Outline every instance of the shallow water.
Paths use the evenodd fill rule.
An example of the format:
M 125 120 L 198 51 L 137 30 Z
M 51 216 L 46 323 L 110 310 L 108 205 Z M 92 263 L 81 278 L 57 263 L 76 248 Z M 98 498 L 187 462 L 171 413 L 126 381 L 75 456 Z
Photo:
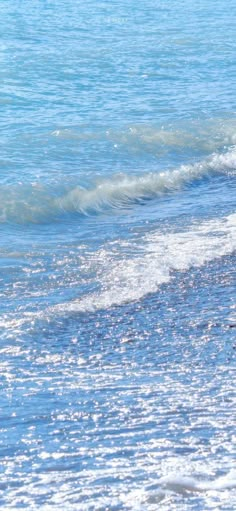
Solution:
M 236 152 L 234 3 L 217 0 L 213 7 L 204 0 L 192 5 L 185 1 L 170 3 L 145 0 L 140 4 L 121 2 L 104 3 L 47 0 L 33 3 L 8 0 L 1 7 L 0 74 L 1 78 L 0 199 L 0 370 L 1 392 L 0 452 L 1 462 L 0 505 L 4 510 L 23 508 L 33 510 L 121 510 L 234 510 L 236 503 L 235 441 L 235 357 L 236 343 L 235 262 L 236 234 L 235 192 Z

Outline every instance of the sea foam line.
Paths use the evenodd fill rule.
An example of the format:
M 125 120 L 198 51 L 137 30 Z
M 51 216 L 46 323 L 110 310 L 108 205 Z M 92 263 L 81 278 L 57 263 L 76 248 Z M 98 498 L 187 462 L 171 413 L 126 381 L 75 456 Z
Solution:
M 54 306 L 47 311 L 54 314 L 94 311 L 100 309 L 106 309 L 112 306 L 119 306 L 129 302 L 140 300 L 147 294 L 156 292 L 160 286 L 170 280 L 174 272 L 186 271 L 193 267 L 199 267 L 215 259 L 232 253 L 236 248 L 236 213 L 225 218 L 204 222 L 199 226 L 193 225 L 188 231 L 164 234 L 156 232 L 146 235 L 142 241 L 143 252 L 141 256 L 132 258 L 124 257 L 119 260 L 113 260 L 109 252 L 103 251 L 103 259 L 100 273 L 97 277 L 101 287 L 100 291 L 84 296 L 80 299 Z
M 91 312 L 108 309 L 114 306 L 121 306 L 127 303 L 140 300 L 147 295 L 156 292 L 161 285 L 167 283 L 178 272 L 185 272 L 194 267 L 200 267 L 216 259 L 233 253 L 236 249 L 236 212 L 224 218 L 203 222 L 199 225 L 193 224 L 185 231 L 165 233 L 155 231 L 144 236 L 139 243 L 142 254 L 137 256 L 131 257 L 122 254 L 122 240 L 120 244 L 120 254 L 119 258 L 107 249 L 93 254 L 92 266 L 99 259 L 99 268 L 96 272 L 96 282 L 99 286 L 99 290 L 71 301 L 58 304 L 34 313 L 30 311 L 21 314 L 20 318 L 10 318 L 5 315 L 0 321 L 1 328 L 8 329 L 20 332 L 25 323 L 33 325 L 36 320 L 49 321 L 54 318 L 69 314 Z M 129 253 L 133 252 L 131 240 Z M 127 250 L 127 241 L 124 246 Z
M 173 472 L 174 473 L 162 477 L 156 480 L 154 484 L 156 489 L 145 488 L 133 490 L 129 495 L 125 495 L 125 502 L 133 509 L 139 511 L 143 510 L 143 506 L 151 505 L 152 510 L 154 505 L 155 507 L 163 501 L 170 505 L 170 499 L 175 495 L 181 495 L 181 497 L 189 497 L 193 494 L 200 494 L 201 498 L 215 496 L 219 499 L 221 493 L 224 499 L 225 492 L 229 498 L 229 491 L 236 489 L 236 471 L 232 469 L 224 475 L 210 479 L 208 475 L 196 476 L 187 476 L 189 475 Z
M 146 173 L 140 176 L 130 176 L 123 174 L 114 177 L 110 179 L 102 180 L 93 189 L 87 190 L 76 187 L 64 196 L 57 200 L 58 207 L 67 211 L 80 213 L 86 215 L 103 212 L 108 209 L 124 209 L 129 207 L 133 204 L 142 202 L 182 190 L 186 186 L 212 175 L 236 170 L 236 151 L 234 150 L 223 154 L 214 154 L 206 160 L 190 165 L 183 165 L 174 170 L 168 170 L 158 173 Z
M 74 214 L 89 215 L 103 213 L 110 210 L 120 210 L 130 208 L 135 204 L 143 202 L 183 190 L 185 186 L 193 184 L 204 178 L 219 174 L 224 174 L 228 172 L 235 174 L 236 166 L 236 149 L 223 154 L 214 154 L 203 161 L 188 165 L 182 165 L 177 169 L 153 173 L 145 173 L 141 175 L 130 175 L 122 174 L 101 180 L 89 189 L 78 186 L 60 196 L 55 196 L 55 190 L 51 191 L 39 183 L 35 183 L 31 185 L 21 185 L 13 187 L 0 187 L 0 222 L 32 223 L 51 222 L 62 217 L 66 214 Z
M 201 493 L 209 491 L 222 491 L 228 489 L 236 489 L 236 470 L 232 469 L 228 474 L 219 477 L 213 480 L 200 480 L 195 477 L 191 477 L 183 475 L 178 475 L 174 474 L 166 476 L 160 478 L 158 482 L 161 487 L 170 490 L 174 492 L 183 494 L 187 492 L 201 492 Z

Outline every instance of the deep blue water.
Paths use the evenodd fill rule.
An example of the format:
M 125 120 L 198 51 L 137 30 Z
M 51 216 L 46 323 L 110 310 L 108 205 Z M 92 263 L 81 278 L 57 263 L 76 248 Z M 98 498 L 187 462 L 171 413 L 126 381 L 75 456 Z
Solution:
M 236 2 L 177 1 L 107 2 L 60 0 L 20 1 L 6 0 L 0 6 L 0 130 L 0 388 L 0 506 L 4 509 L 104 511 L 175 511 L 235 510 L 236 503 L 235 437 L 236 265 L 236 120 L 235 91 L 236 83 L 235 38 Z

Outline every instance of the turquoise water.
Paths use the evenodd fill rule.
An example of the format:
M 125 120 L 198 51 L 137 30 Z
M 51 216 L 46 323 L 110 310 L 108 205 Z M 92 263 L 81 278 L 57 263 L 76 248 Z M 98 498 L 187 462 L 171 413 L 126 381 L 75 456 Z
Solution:
M 235 438 L 236 409 L 235 404 L 236 295 L 235 250 L 236 246 L 235 177 L 236 168 L 235 61 L 235 1 L 191 2 L 127 2 L 17 1 L 7 0 L 1 3 L 0 30 L 1 127 L 0 148 L 0 353 L 0 457 L 1 461 L 0 504 L 4 511 L 17 509 L 94 511 L 215 510 L 234 511 L 236 504 Z

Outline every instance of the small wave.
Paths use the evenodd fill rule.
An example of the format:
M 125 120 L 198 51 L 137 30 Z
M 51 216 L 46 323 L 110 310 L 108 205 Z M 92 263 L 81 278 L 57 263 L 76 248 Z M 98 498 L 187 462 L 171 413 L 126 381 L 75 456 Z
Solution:
M 90 190 L 83 190 L 77 187 L 60 199 L 59 198 L 58 205 L 67 211 L 75 211 L 86 215 L 103 212 L 108 209 L 126 209 L 136 203 L 141 203 L 168 194 L 182 190 L 185 186 L 196 182 L 207 176 L 226 171 L 236 169 L 236 152 L 232 151 L 225 154 L 216 154 L 204 161 L 193 165 L 182 165 L 179 169 L 156 173 L 149 173 L 139 176 L 134 176 L 120 175 L 108 180 L 101 181 L 97 186 Z
M 194 477 L 188 477 L 184 475 L 177 475 L 175 474 L 163 477 L 158 482 L 161 487 L 177 493 L 183 494 L 191 492 L 199 492 L 204 493 L 208 491 L 222 491 L 228 489 L 228 490 L 236 488 L 236 470 L 232 470 L 227 474 L 217 478 L 213 480 L 204 480 Z
M 125 147 L 132 152 L 138 153 L 142 152 L 152 154 L 156 156 L 161 156 L 173 152 L 177 154 L 189 150 L 196 153 L 201 152 L 208 154 L 226 147 L 235 145 L 236 141 L 236 124 L 235 120 L 225 122 L 221 121 L 209 123 L 191 123 L 187 126 L 171 127 L 166 126 L 160 127 L 140 125 L 135 126 L 131 126 L 126 130 L 120 133 L 111 131 L 107 131 L 107 136 L 117 144 Z
M 189 231 L 165 234 L 155 233 L 145 236 L 142 243 L 143 247 L 142 255 L 135 258 L 122 257 L 117 261 L 110 252 L 103 251 L 100 255 L 101 263 L 100 273 L 96 274 L 101 286 L 101 291 L 87 295 L 77 300 L 61 304 L 48 309 L 48 313 L 57 314 L 92 311 L 104 309 L 142 299 L 147 294 L 156 292 L 161 285 L 169 281 L 173 272 L 186 271 L 192 267 L 200 267 L 215 259 L 232 253 L 236 248 L 236 213 L 220 220 L 214 220 L 190 227 Z
M 134 510 L 140 511 L 147 507 L 151 509 L 158 509 L 158 505 L 163 506 L 163 509 L 172 509 L 170 506 L 172 501 L 173 507 L 174 509 L 175 507 L 173 500 L 175 497 L 191 498 L 193 494 L 196 495 L 200 494 L 201 499 L 205 499 L 212 496 L 215 497 L 217 492 L 217 499 L 226 498 L 228 501 L 229 491 L 236 489 L 236 472 L 233 468 L 229 472 L 222 476 L 211 479 L 207 475 L 191 476 L 183 474 L 178 474 L 174 473 L 157 479 L 152 485 L 147 488 L 137 489 L 125 496 L 125 502 Z M 210 505 L 206 505 L 207 510 Z
M 200 267 L 218 258 L 232 254 L 236 249 L 236 214 L 232 214 L 224 218 L 212 220 L 198 225 L 194 224 L 189 226 L 188 230 L 180 232 L 161 233 L 157 231 L 145 235 L 139 242 L 140 246 L 139 255 L 131 257 L 127 255 L 128 242 L 119 242 L 119 255 L 117 259 L 117 252 L 104 248 L 94 253 L 90 265 L 95 275 L 97 291 L 85 294 L 78 299 L 58 304 L 36 312 L 25 312 L 19 317 L 5 315 L 0 320 L 1 329 L 17 332 L 21 330 L 26 322 L 33 326 L 35 321 L 47 321 L 57 317 L 61 317 L 76 313 L 94 312 L 98 310 L 105 310 L 115 306 L 119 306 L 140 300 L 147 295 L 156 292 L 162 284 L 168 283 L 175 273 L 187 271 L 191 268 Z M 133 246 L 131 241 L 128 252 L 132 253 Z
M 213 176 L 214 174 L 225 173 L 231 171 L 235 172 L 236 166 L 236 151 L 232 150 L 224 154 L 215 154 L 203 161 L 190 165 L 182 165 L 178 169 L 165 171 L 158 173 L 146 173 L 142 175 L 132 176 L 121 174 L 102 180 L 89 189 L 82 188 L 78 186 L 59 196 L 39 184 L 35 183 L 30 186 L 21 185 L 13 187 L 2 187 L 0 191 L 0 222 L 33 223 L 51 222 L 68 214 L 90 215 L 103 213 L 110 210 L 124 210 L 130 208 L 135 204 L 139 204 L 162 196 L 180 191 L 186 187 L 204 178 Z
M 208 154 L 236 144 L 236 121 L 234 117 L 230 119 L 217 118 L 211 120 L 191 121 L 179 122 L 176 124 L 163 125 L 142 123 L 129 125 L 122 128 L 116 127 L 113 128 L 96 126 L 82 125 L 76 129 L 59 127 L 49 134 L 60 143 L 61 140 L 67 140 L 79 143 L 93 141 L 112 143 L 115 148 L 121 147 L 133 153 L 146 153 L 161 156 L 173 152 L 178 153 L 185 152 L 189 149 L 193 152 L 201 152 Z

